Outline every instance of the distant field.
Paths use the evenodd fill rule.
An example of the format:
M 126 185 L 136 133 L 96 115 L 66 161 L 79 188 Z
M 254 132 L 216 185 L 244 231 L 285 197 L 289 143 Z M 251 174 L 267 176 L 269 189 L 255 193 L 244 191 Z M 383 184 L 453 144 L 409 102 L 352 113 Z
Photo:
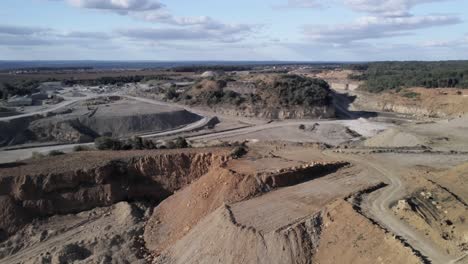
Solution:
M 110 77 L 133 76 L 151 76 L 164 74 L 168 74 L 168 72 L 160 70 L 128 70 L 124 71 L 115 71 L 75 72 L 45 72 L 22 74 L 18 74 L 0 73 L 0 82 L 9 82 L 19 80 L 37 80 L 42 81 L 55 80 L 60 81 L 70 79 L 83 80 L 92 79 L 96 79 L 104 77 Z M 172 72 L 171 75 L 175 75 Z

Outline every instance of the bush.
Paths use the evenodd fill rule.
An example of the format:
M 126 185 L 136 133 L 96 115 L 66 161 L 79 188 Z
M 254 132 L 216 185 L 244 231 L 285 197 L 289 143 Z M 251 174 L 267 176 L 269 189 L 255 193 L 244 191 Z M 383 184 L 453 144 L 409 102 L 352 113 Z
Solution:
M 175 149 L 176 147 L 174 142 L 172 141 L 168 141 L 164 143 L 164 144 L 161 148 L 171 149 Z
M 419 97 L 420 95 L 419 93 L 408 91 L 409 92 L 405 92 L 402 96 L 407 98 L 414 99 Z
M 41 153 L 34 151 L 33 153 L 32 151 L 32 155 L 31 158 L 34 159 L 40 159 L 45 157 L 45 155 Z
M 245 155 L 246 153 L 247 155 L 247 150 L 245 146 L 238 146 L 232 150 L 231 153 L 231 157 L 235 158 L 236 159 L 237 159 Z
M 65 153 L 61 151 L 57 150 L 53 150 L 49 152 L 48 155 L 49 156 L 57 156 L 64 155 Z
M 299 129 L 301 130 L 305 130 L 305 128 L 306 128 L 304 124 L 300 124 L 302 125 L 299 125 Z
M 100 138 L 96 138 L 94 143 L 96 148 L 99 150 L 120 150 L 122 147 L 122 145 L 120 141 L 109 137 L 98 137 Z
M 176 148 L 187 148 L 189 146 L 188 143 L 185 138 L 181 137 L 176 138 L 173 142 L 175 147 Z
M 75 152 L 90 151 L 91 150 L 90 148 L 86 146 L 78 145 L 79 146 L 75 146 L 73 149 L 74 153 Z
M 175 88 L 173 87 L 169 88 L 166 92 L 166 98 L 169 100 L 177 99 L 178 97 L 178 95 Z
M 147 140 L 136 136 L 128 140 L 123 144 L 122 149 L 125 150 L 136 150 L 153 149 L 157 149 L 157 147 L 155 143 L 151 140 Z

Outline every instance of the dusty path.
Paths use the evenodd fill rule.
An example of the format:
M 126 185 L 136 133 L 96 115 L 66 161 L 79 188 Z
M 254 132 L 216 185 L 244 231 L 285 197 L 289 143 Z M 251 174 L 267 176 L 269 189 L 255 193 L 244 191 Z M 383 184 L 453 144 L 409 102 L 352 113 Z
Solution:
M 392 203 L 402 198 L 405 194 L 405 187 L 402 181 L 397 174 L 391 172 L 377 160 L 367 156 L 362 159 L 348 155 L 344 156 L 338 155 L 327 151 L 328 156 L 345 158 L 357 164 L 367 167 L 370 173 L 376 173 L 386 179 L 389 186 L 373 193 L 374 196 L 363 204 L 363 209 L 368 212 L 369 216 L 380 223 L 394 234 L 403 237 L 411 246 L 429 259 L 433 264 L 443 264 L 456 263 L 460 259 L 449 256 L 431 241 L 418 232 L 413 230 L 394 215 L 390 208 Z
M 264 124 L 228 131 L 213 133 L 208 135 L 196 136 L 188 138 L 194 140 L 209 140 L 225 138 L 236 136 L 245 135 L 255 132 L 257 132 L 277 128 L 288 126 L 310 125 L 319 124 L 338 124 L 346 126 L 360 134 L 364 136 L 372 136 L 376 130 L 382 130 L 387 128 L 389 126 L 385 123 L 379 122 L 366 122 L 358 120 L 335 120 L 313 119 L 309 119 L 307 120 L 291 120 L 279 121 L 271 123 Z
M 44 110 L 33 112 L 17 115 L 5 117 L 0 118 L 0 121 L 9 121 L 21 118 L 38 115 L 45 114 L 46 114 L 65 107 L 72 104 L 77 102 L 83 100 L 91 99 L 93 97 L 86 97 L 88 98 L 72 99 L 74 100 L 65 101 L 56 105 L 56 106 Z
M 43 115 L 60 109 L 70 105 L 78 102 L 105 96 L 116 95 L 114 94 L 103 94 L 99 95 L 91 94 L 86 94 L 86 97 L 74 98 L 68 97 L 64 97 L 65 99 L 66 100 L 52 107 L 42 110 L 23 114 L 5 117 L 0 118 L 0 121 L 9 121 L 21 118 L 38 115 Z

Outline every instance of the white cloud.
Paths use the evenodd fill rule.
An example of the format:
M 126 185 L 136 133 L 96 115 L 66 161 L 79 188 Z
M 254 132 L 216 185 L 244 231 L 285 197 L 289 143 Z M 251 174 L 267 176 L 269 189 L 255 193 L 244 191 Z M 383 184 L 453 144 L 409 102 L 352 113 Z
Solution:
M 283 8 L 319 8 L 323 7 L 323 2 L 322 4 L 320 0 L 288 0 L 287 3 L 280 5 L 274 7 Z
M 161 41 L 166 40 L 190 40 L 197 39 L 234 42 L 242 40 L 244 35 L 252 31 L 255 26 L 242 24 L 234 24 L 224 23 L 207 16 L 179 17 L 172 14 L 157 0 L 65 0 L 72 5 L 79 8 L 94 9 L 110 11 L 123 15 L 128 15 L 134 18 L 148 22 L 155 23 L 160 23 L 170 25 L 171 27 L 148 28 L 132 29 L 125 34 L 135 37 L 156 39 Z
M 157 1 L 151 0 L 67 0 L 71 5 L 82 8 L 94 9 L 107 10 L 118 12 L 124 14 L 128 12 L 138 12 L 152 10 L 157 10 L 163 8 L 162 4 Z
M 123 29 L 116 31 L 122 36 L 137 40 L 162 41 L 185 41 L 189 40 L 223 42 L 238 42 L 244 39 L 246 35 L 250 34 L 253 30 L 251 26 L 247 25 L 227 25 L 223 24 L 218 26 L 207 24 L 200 24 L 202 25 L 197 25 L 187 28 L 174 27 L 166 28 L 135 28 Z
M 468 46 L 468 34 L 460 38 L 449 40 L 435 40 L 427 41 L 422 43 L 422 47 L 441 48 L 448 48 L 461 47 Z
M 0 46 L 38 46 L 45 45 L 68 44 L 82 44 L 86 42 L 96 43 L 96 40 L 103 41 L 112 38 L 108 34 L 101 32 L 68 31 L 64 32 L 48 28 L 32 27 L 5 25 L 0 25 Z
M 38 34 L 44 32 L 49 31 L 49 29 L 36 27 L 15 26 L 13 26 L 15 25 L 0 25 L 0 34 L 17 35 L 31 35 Z
M 341 44 L 362 40 L 384 38 L 406 35 L 412 34 L 414 30 L 433 27 L 449 25 L 460 23 L 461 21 L 458 17 L 442 15 L 433 15 L 431 16 L 420 16 L 398 17 L 384 17 L 372 16 L 362 17 L 351 23 L 345 24 L 340 24 L 331 26 L 317 25 L 309 25 L 304 27 L 304 33 L 307 38 L 315 41 L 336 43 Z
M 439 2 L 450 1 L 448 0 L 344 0 L 344 3 L 350 8 L 355 11 L 382 15 L 387 16 L 407 16 L 411 13 L 408 12 L 415 6 L 421 4 L 435 2 Z

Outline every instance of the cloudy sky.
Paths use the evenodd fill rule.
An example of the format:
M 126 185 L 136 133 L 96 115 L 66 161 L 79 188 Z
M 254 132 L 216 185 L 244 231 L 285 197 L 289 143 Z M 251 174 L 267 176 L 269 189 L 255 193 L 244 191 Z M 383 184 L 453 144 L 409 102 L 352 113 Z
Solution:
M 462 0 L 240 0 L 233 1 L 217 0 L 0 0 L 0 60 L 223 60 L 280 60 L 335 61 L 402 60 L 427 60 L 468 59 L 468 1 Z

